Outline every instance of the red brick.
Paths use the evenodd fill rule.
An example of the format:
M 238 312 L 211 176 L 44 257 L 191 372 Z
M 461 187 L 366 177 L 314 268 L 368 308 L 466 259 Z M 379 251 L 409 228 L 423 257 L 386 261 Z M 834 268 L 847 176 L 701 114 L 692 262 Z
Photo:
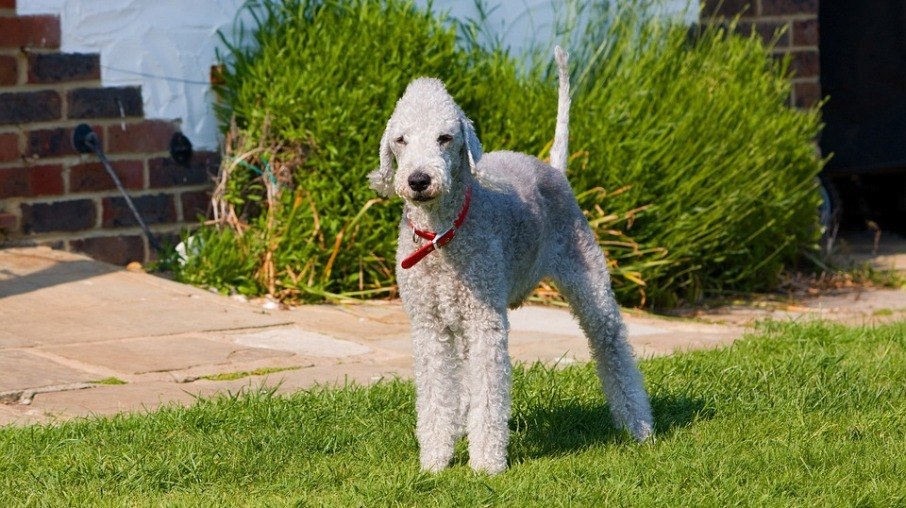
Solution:
M 96 118 L 106 118 L 139 117 L 143 116 L 143 106 L 140 87 L 99 87 L 97 88 L 82 88 L 69 91 L 67 95 L 69 106 L 69 118 L 79 119 Z
M 775 47 L 780 48 L 786 48 L 789 44 L 789 30 L 782 30 L 786 23 L 774 21 L 740 21 L 737 26 L 736 31 L 742 35 L 748 36 L 754 32 L 759 36 L 766 45 L 777 39 Z M 781 32 L 778 36 L 778 32 Z
M 0 170 L 0 199 L 15 197 L 26 197 L 30 195 L 28 177 L 26 168 L 4 168 Z
M 62 167 L 57 165 L 35 166 L 0 169 L 0 198 L 47 196 L 57 196 L 63 194 Z
M 134 261 L 144 262 L 144 242 L 142 236 L 107 236 L 84 239 L 72 240 L 69 243 L 71 249 L 84 253 L 97 260 L 116 265 L 123 266 Z
M 794 84 L 794 106 L 801 109 L 806 109 L 810 108 L 819 102 L 821 98 L 821 91 L 820 84 L 816 82 L 803 82 Z
M 13 161 L 18 159 L 22 156 L 19 151 L 19 135 L 16 133 L 5 133 L 0 135 L 0 163 Z
M 116 189 L 115 183 L 100 162 L 91 162 L 71 166 L 69 176 L 69 193 L 75 193 Z M 139 161 L 115 161 L 110 164 L 126 189 L 142 189 L 144 184 L 143 171 L 143 163 Z
M 22 230 L 25 234 L 64 231 L 77 231 L 94 228 L 96 222 L 97 212 L 95 202 L 88 199 L 78 199 L 80 200 L 60 201 L 48 203 L 21 204 L 22 216 Z
M 762 0 L 762 10 L 761 15 L 768 16 L 773 15 L 796 14 L 818 14 L 818 0 Z
M 138 123 L 126 124 L 124 131 L 120 125 L 108 127 L 108 153 L 127 152 L 164 152 L 168 151 L 171 138 L 178 129 L 173 122 L 161 120 L 146 120 Z
M 100 81 L 100 58 L 98 54 L 63 53 L 29 53 L 28 58 L 28 83 L 37 83 L 41 84 L 52 83 L 86 81 L 93 80 Z
M 8 16 L 0 17 L 0 24 L 3 28 L 0 32 L 0 47 L 9 48 L 59 48 L 61 36 L 60 22 L 58 17 L 49 15 L 34 15 L 32 16 Z
M 0 212 L 0 230 L 11 231 L 18 231 L 18 220 L 16 216 L 10 213 Z
M 159 194 L 131 198 L 145 224 L 172 223 L 177 221 L 175 205 L 171 194 Z M 103 208 L 103 220 L 102 224 L 104 228 L 129 227 L 138 225 L 130 208 L 124 198 L 104 198 L 102 202 Z
M 794 51 L 790 53 L 791 60 L 790 67 L 794 77 L 804 78 L 813 77 L 818 77 L 820 72 L 820 65 L 819 54 L 817 50 L 804 50 L 802 51 Z
M 151 188 L 159 188 L 210 183 L 213 175 L 217 174 L 220 161 L 219 155 L 212 152 L 195 152 L 188 168 L 179 165 L 169 157 L 149 159 L 149 179 Z
M 702 0 L 701 17 L 705 19 L 712 17 L 733 17 L 741 13 L 747 16 L 752 16 L 756 14 L 755 10 L 756 8 L 754 0 Z
M 8 55 L 0 55 L 0 86 L 13 86 L 17 84 L 18 80 L 18 59 L 16 56 Z
M 197 221 L 199 217 L 207 217 L 210 207 L 210 193 L 205 191 L 183 192 L 180 197 L 183 211 L 183 220 L 187 222 Z
M 16 0 L 0 0 L 0 9 L 11 9 L 9 10 L 15 9 L 16 5 Z
M 72 145 L 72 134 L 74 128 L 62 128 L 46 129 L 31 131 L 27 134 L 27 144 L 26 155 L 29 157 L 36 157 L 45 158 L 77 155 L 78 153 Z M 94 127 L 94 131 L 100 136 L 103 130 L 102 128 Z
M 794 21 L 792 25 L 793 39 L 793 45 L 798 46 L 819 46 L 819 26 L 817 18 Z
M 0 125 L 18 124 L 61 119 L 61 96 L 55 91 L 47 90 L 36 92 L 20 92 L 0 93 Z
M 790 37 L 789 29 L 783 30 L 785 23 L 768 21 L 760 21 L 755 23 L 755 30 L 761 37 L 765 44 L 769 44 L 776 39 L 776 43 L 774 47 L 786 47 L 789 45 Z M 779 36 L 777 32 L 781 32 Z
M 33 166 L 28 168 L 30 191 L 30 196 L 60 196 L 64 193 L 62 174 L 62 167 L 58 165 L 47 165 L 43 166 Z

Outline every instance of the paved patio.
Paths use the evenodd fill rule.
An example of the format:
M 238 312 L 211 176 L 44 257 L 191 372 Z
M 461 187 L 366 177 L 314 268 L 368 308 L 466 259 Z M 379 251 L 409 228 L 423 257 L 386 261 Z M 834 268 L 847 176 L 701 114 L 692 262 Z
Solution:
M 23 424 L 126 411 L 146 411 L 171 402 L 189 403 L 196 397 L 261 385 L 278 386 L 281 393 L 322 384 L 353 382 L 370 383 L 383 378 L 411 376 L 411 353 L 408 322 L 398 302 L 383 302 L 355 305 L 312 305 L 283 310 L 216 294 L 140 272 L 130 272 L 74 254 L 42 248 L 0 249 L 0 424 Z M 858 322 L 906 318 L 906 290 L 878 290 L 818 298 L 796 304 L 756 308 L 724 308 L 689 320 L 665 318 L 635 311 L 624 311 L 632 344 L 639 357 L 668 354 L 681 349 L 719 347 L 741 337 L 757 318 L 805 319 L 812 316 Z M 584 337 L 567 310 L 529 305 L 511 313 L 511 353 L 515 361 L 561 364 L 589 359 Z M 267 375 L 217 381 L 208 376 L 265 369 L 286 369 Z M 98 383 L 113 378 L 126 384 Z

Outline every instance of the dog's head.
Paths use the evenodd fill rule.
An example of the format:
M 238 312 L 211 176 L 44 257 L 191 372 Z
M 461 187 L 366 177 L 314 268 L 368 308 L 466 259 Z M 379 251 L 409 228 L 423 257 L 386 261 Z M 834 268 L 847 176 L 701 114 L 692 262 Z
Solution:
M 380 145 L 380 168 L 369 173 L 369 180 L 373 189 L 383 196 L 397 195 L 416 206 L 432 203 L 440 196 L 450 190 L 456 181 L 460 181 L 466 172 L 475 172 L 475 166 L 482 154 L 482 146 L 475 133 L 473 125 L 446 90 L 442 82 L 432 78 L 420 78 L 413 81 L 399 100 L 382 137 Z

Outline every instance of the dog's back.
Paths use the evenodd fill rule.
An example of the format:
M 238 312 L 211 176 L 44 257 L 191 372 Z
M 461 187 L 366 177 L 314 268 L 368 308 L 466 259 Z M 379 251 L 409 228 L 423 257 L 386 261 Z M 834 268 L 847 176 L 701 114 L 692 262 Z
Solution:
M 561 237 L 563 232 L 587 227 L 565 175 L 568 159 L 568 127 L 571 102 L 567 53 L 557 45 L 555 52 L 559 80 L 557 118 L 549 165 L 531 156 L 519 152 L 500 151 L 484 154 L 476 168 L 476 176 L 493 204 L 485 213 L 490 216 L 489 224 L 504 225 L 508 230 L 495 231 L 498 237 L 509 238 L 507 267 L 511 283 L 508 302 L 511 307 L 520 305 L 542 278 L 551 274 L 551 264 L 557 255 L 557 243 L 569 240 Z
M 564 173 L 530 155 L 507 151 L 495 151 L 484 155 L 477 167 L 482 190 L 475 213 L 488 216 L 482 223 L 493 226 L 488 232 L 493 238 L 506 238 L 507 270 L 511 284 L 508 302 L 510 306 L 518 306 L 531 292 L 542 278 L 550 274 L 550 263 L 555 254 L 559 237 L 566 231 L 574 231 L 575 227 L 585 222 Z

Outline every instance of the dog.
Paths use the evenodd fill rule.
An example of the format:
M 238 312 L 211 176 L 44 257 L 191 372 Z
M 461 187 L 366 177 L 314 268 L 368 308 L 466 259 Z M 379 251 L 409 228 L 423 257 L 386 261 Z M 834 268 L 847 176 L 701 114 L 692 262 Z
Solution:
M 417 422 L 421 469 L 438 472 L 451 464 L 456 440 L 467 434 L 470 467 L 493 475 L 506 469 L 511 403 L 511 366 L 508 350 L 508 308 L 518 307 L 543 278 L 549 278 L 567 299 L 587 338 L 614 421 L 641 442 L 652 434 L 653 422 L 648 396 L 631 350 L 602 252 L 566 178 L 570 97 L 567 54 L 559 47 L 554 50 L 559 72 L 558 112 L 550 165 L 526 154 L 503 151 L 484 154 L 473 125 L 439 79 L 421 78 L 412 81 L 397 103 L 380 141 L 380 167 L 368 175 L 373 190 L 386 197 L 396 195 L 404 200 L 404 212 L 398 232 L 397 279 L 404 307 L 412 322 Z

